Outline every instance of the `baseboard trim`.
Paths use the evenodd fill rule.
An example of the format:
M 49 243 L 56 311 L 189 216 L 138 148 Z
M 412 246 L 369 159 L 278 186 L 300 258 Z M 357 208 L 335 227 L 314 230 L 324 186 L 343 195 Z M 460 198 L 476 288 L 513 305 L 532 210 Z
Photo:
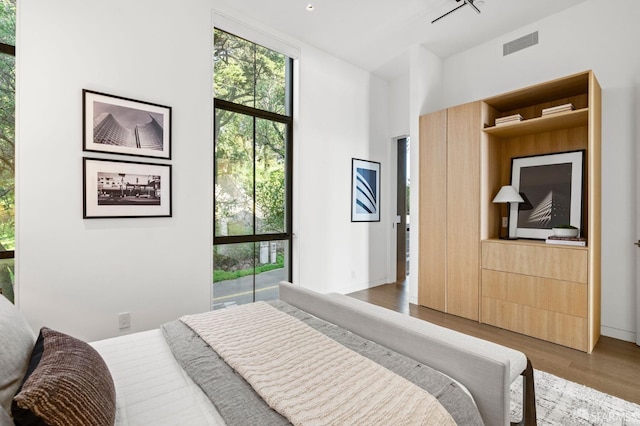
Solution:
M 336 289 L 335 292 L 342 294 L 349 294 L 379 286 L 387 283 L 387 279 L 378 279 L 380 280 L 375 280 L 371 282 L 366 283 L 354 284 Z
M 601 335 L 614 338 L 625 341 L 636 343 L 636 333 L 630 331 L 622 330 L 610 327 L 601 326 Z

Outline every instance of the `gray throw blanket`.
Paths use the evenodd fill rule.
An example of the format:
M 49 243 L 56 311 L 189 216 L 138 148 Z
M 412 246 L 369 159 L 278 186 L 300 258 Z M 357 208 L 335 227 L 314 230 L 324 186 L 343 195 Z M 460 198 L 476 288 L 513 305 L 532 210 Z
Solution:
M 185 370 L 209 397 L 228 425 L 249 425 L 253 424 L 270 425 L 288 424 L 288 421 L 268 406 L 239 375 L 234 372 L 198 335 L 180 321 L 173 321 L 162 326 L 165 337 L 177 360 Z M 467 394 L 450 379 L 435 370 L 343 329 L 312 316 L 281 301 L 276 301 L 269 304 L 296 318 L 354 351 L 374 361 L 429 392 L 447 409 L 458 425 L 481 425 L 482 421 L 477 409 Z

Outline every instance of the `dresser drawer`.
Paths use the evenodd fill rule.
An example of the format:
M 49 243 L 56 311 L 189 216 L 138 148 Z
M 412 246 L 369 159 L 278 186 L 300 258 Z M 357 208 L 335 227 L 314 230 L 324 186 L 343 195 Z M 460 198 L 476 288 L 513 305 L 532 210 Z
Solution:
M 588 328 L 587 319 L 509 302 L 492 298 L 482 297 L 482 322 L 491 325 L 548 341 L 583 351 L 589 351 L 587 334 Z
M 533 276 L 558 280 L 582 283 L 587 283 L 588 277 L 588 249 L 583 247 L 578 248 L 550 246 L 543 243 L 531 242 L 532 243 L 520 242 L 482 241 L 482 268 L 492 270 Z
M 568 281 L 564 281 L 518 274 L 482 269 L 482 297 L 499 300 L 515 304 L 576 317 L 587 318 L 588 314 L 588 303 L 587 284 Z

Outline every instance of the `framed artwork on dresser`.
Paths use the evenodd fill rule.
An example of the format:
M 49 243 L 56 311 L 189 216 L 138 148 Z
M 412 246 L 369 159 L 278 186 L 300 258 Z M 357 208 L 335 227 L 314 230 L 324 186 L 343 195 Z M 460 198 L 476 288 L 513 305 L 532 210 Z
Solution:
M 511 183 L 524 199 L 524 203 L 512 203 L 509 218 L 509 235 L 517 235 L 518 238 L 545 239 L 552 234 L 552 227 L 564 225 L 571 225 L 580 229 L 582 221 L 584 161 L 585 150 L 576 151 L 512 158 L 511 171 Z

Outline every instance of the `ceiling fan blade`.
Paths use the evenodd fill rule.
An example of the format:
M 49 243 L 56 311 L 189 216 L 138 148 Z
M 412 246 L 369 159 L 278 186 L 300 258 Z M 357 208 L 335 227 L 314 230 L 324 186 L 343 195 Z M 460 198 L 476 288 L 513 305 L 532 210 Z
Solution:
M 456 7 L 450 11 L 431 21 L 432 24 L 450 14 L 454 12 L 462 7 L 466 5 L 468 0 L 464 0 L 466 1 L 462 4 Z

